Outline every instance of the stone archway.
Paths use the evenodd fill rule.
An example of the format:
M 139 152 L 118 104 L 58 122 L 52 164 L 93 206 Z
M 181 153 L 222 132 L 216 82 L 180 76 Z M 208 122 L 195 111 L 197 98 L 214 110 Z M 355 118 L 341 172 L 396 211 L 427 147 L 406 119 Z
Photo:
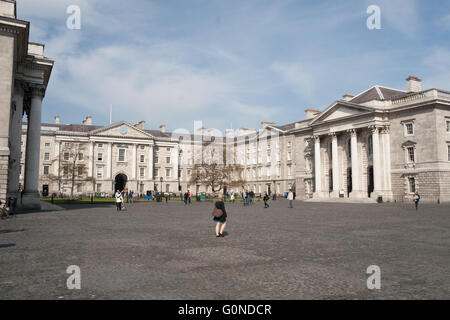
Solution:
M 114 189 L 115 191 L 120 190 L 120 191 L 124 190 L 127 182 L 127 176 L 124 174 L 121 173 L 116 175 L 115 180 Z

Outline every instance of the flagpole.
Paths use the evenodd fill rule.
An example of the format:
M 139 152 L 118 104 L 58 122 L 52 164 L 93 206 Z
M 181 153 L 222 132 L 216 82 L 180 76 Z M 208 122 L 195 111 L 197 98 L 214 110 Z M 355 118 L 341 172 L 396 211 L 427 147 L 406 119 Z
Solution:
M 110 124 L 112 124 L 112 104 L 110 104 Z

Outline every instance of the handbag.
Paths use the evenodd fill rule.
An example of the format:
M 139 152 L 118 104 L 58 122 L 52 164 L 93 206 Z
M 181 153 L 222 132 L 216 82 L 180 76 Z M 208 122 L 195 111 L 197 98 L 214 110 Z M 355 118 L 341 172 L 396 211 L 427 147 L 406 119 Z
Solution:
M 222 210 L 215 207 L 214 208 L 212 214 L 215 218 L 219 218 L 223 215 L 223 211 Z

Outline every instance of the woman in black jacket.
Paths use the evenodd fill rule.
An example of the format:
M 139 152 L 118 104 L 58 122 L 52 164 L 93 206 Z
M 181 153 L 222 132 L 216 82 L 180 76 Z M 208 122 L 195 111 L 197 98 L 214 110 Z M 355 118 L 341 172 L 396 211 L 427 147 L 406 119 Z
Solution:
M 215 227 L 216 237 L 224 237 L 223 233 L 226 226 L 226 222 L 227 214 L 225 208 L 225 206 L 223 201 L 223 197 L 222 193 L 219 197 L 218 201 L 215 202 L 215 207 L 218 209 L 222 210 L 223 213 L 221 217 L 217 218 L 218 217 L 214 217 L 213 219 L 216 223 L 216 229 Z

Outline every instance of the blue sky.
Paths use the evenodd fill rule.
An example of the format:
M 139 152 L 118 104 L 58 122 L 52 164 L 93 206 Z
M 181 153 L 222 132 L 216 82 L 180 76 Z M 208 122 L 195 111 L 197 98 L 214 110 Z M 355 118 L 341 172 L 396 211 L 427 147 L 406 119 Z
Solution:
M 55 60 L 55 65 L 44 102 L 42 122 L 52 122 L 56 114 L 61 115 L 61 123 L 80 123 L 88 113 L 93 116 L 93 123 L 99 125 L 109 124 L 109 106 L 113 104 L 113 122 L 125 120 L 131 123 L 146 120 L 146 129 L 155 129 L 165 123 L 169 131 L 184 127 L 192 132 L 195 120 L 202 120 L 205 127 L 222 129 L 243 127 L 259 128 L 262 120 L 271 120 L 281 125 L 304 119 L 304 109 L 311 107 L 323 109 L 346 93 L 357 94 L 376 84 L 405 90 L 407 76 L 414 75 L 422 79 L 424 88 L 450 89 L 450 1 L 384 0 L 380 1 L 350 0 L 333 1 L 267 0 L 176 0 L 156 1 L 134 0 L 18 0 L 18 18 L 31 22 L 30 41 L 45 43 L 45 56 Z M 81 30 L 70 30 L 66 27 L 67 7 L 74 4 L 81 8 Z M 381 30 L 369 30 L 366 25 L 368 5 L 378 5 L 381 10 Z

